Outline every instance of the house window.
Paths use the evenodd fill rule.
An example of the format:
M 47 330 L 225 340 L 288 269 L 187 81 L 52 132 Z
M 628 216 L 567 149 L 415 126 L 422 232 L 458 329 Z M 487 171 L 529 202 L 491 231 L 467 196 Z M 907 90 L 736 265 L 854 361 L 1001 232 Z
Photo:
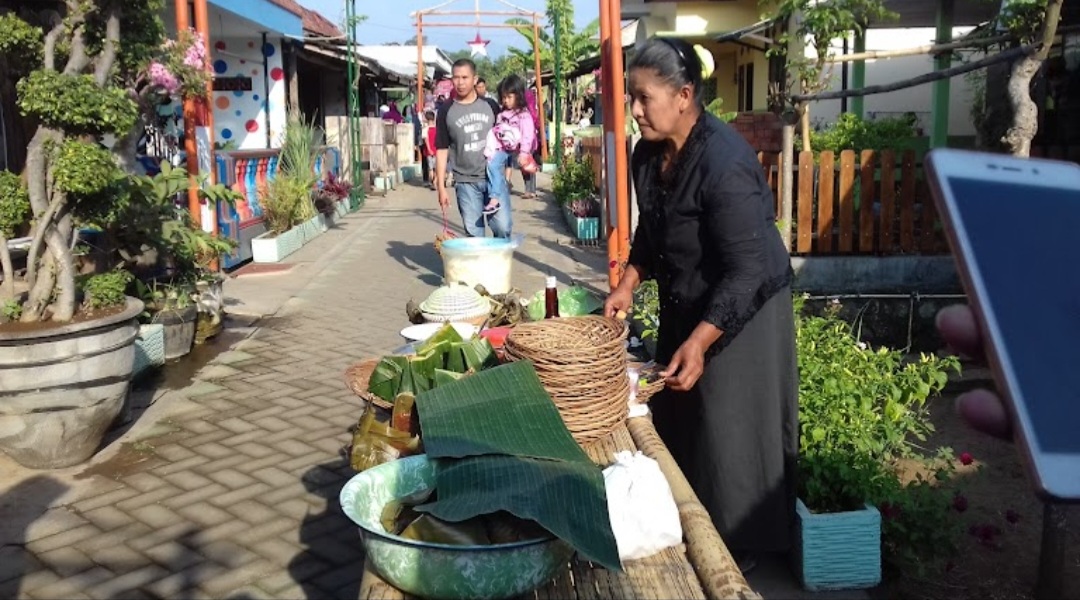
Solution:
M 753 63 L 739 65 L 737 73 L 738 81 L 738 112 L 744 112 L 753 110 L 754 104 L 753 92 L 754 90 L 754 67 Z

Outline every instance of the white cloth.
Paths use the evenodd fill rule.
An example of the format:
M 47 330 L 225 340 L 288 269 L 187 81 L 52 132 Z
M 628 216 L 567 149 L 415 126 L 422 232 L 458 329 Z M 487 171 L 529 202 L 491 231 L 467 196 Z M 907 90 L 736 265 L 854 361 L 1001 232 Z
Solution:
M 668 483 L 657 462 L 639 452 L 623 451 L 616 453 L 614 463 L 603 471 L 611 526 L 617 544 L 620 557 L 623 561 L 644 558 L 682 542 L 682 529 L 677 508 Z
M 637 390 L 639 389 L 639 374 L 636 368 L 628 368 L 628 375 L 630 382 L 630 391 L 628 401 L 630 418 L 645 416 L 649 414 L 649 410 L 647 404 L 637 402 L 636 397 Z

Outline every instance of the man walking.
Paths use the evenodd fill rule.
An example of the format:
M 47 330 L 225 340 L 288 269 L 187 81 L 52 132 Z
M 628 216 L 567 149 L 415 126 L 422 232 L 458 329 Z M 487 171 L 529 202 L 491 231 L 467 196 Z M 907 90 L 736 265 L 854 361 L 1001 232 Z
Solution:
M 444 209 L 449 206 L 449 196 L 445 181 L 448 158 L 452 160 L 455 191 L 459 210 L 467 234 L 472 237 L 486 237 L 486 232 L 483 208 L 488 198 L 487 161 L 483 153 L 487 135 L 496 120 L 490 105 L 476 94 L 476 66 L 470 59 L 459 59 L 452 65 L 452 79 L 457 97 L 438 112 L 436 126 L 436 180 L 439 202 Z M 488 217 L 487 223 L 495 237 L 510 238 L 512 228 L 511 207 L 507 205 Z

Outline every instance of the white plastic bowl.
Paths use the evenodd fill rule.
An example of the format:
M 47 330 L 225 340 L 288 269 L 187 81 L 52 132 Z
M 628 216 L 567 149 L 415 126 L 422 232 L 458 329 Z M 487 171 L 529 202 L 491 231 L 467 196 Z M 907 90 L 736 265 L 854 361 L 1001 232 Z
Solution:
M 443 327 L 444 323 L 424 323 L 407 327 L 400 331 L 400 335 L 408 342 L 422 342 L 428 339 Z M 473 337 L 478 331 L 478 326 L 466 323 L 450 323 L 462 337 L 467 340 Z

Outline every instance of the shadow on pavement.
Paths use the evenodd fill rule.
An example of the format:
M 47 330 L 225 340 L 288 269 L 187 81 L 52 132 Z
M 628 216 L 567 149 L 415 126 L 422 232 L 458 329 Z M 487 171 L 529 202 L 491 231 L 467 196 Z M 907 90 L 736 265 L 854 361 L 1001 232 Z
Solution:
M 52 478 L 39 475 L 21 482 L 0 496 L 0 515 L 3 515 L 3 521 L 0 525 L 0 598 L 15 598 L 19 596 L 19 591 L 23 578 L 37 562 L 26 548 L 28 530 L 35 520 L 42 516 L 57 499 L 67 491 L 68 487 Z
M 358 528 L 342 511 L 338 499 L 341 488 L 355 474 L 343 452 L 342 456 L 330 462 L 315 466 L 304 473 L 302 480 L 307 490 L 325 500 L 326 509 L 320 513 L 308 513 L 300 527 L 300 539 L 303 549 L 289 564 L 289 574 L 302 587 L 306 598 L 358 598 L 363 573 L 365 556 Z

